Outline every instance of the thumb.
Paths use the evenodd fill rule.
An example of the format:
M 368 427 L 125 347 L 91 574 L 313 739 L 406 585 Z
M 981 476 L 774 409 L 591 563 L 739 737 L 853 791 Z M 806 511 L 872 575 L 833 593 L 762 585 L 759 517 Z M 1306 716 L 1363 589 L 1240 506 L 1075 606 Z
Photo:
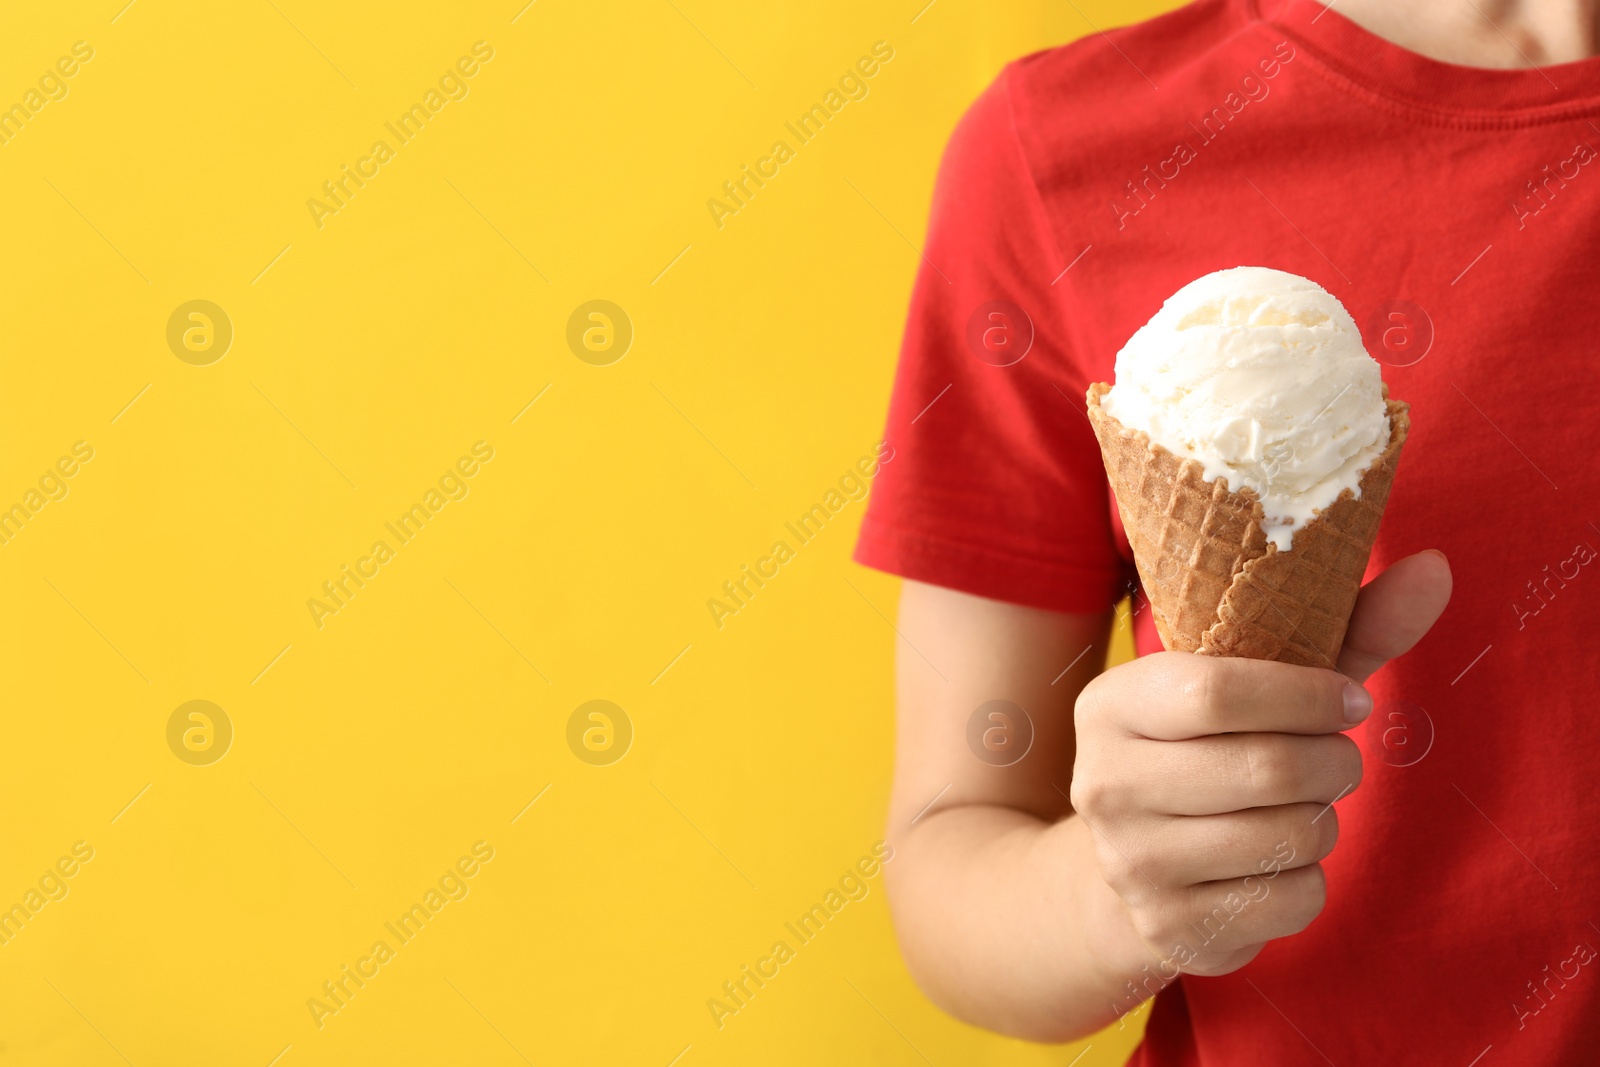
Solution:
M 1354 608 L 1339 659 L 1339 671 L 1360 684 L 1392 659 L 1412 649 L 1432 627 L 1445 609 L 1452 592 L 1452 574 L 1445 556 L 1436 550 L 1427 550 L 1399 560 L 1362 588 Z

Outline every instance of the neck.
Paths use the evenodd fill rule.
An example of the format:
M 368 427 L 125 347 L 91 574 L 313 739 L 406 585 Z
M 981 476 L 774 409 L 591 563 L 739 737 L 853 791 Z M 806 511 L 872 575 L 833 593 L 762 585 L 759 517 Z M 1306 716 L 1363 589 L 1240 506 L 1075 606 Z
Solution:
M 1444 62 L 1477 67 L 1509 69 L 1549 65 L 1579 60 L 1600 54 L 1600 0 L 1332 0 L 1335 11 L 1373 33 L 1410 50 Z

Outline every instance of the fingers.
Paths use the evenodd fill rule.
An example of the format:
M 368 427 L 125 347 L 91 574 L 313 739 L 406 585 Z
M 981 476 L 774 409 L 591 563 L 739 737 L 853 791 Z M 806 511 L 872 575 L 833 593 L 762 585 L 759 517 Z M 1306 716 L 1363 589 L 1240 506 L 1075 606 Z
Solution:
M 1077 748 L 1069 801 L 1095 838 L 1097 864 L 1145 943 L 1163 953 L 1198 936 L 1205 942 L 1188 950 L 1181 969 L 1194 974 L 1224 974 L 1250 961 L 1266 940 L 1298 933 L 1322 910 L 1327 890 L 1320 863 L 1336 845 L 1339 825 L 1332 804 L 1359 785 L 1363 773 L 1359 748 L 1342 733 L 1371 715 L 1373 699 L 1357 681 L 1414 645 L 1437 619 L 1449 597 L 1449 570 L 1441 555 L 1429 552 L 1399 562 L 1363 590 L 1352 622 L 1339 672 L 1272 662 L 1160 652 L 1104 673 L 1082 690 L 1075 708 Z
M 1363 682 L 1391 659 L 1403 654 L 1417 644 L 1442 614 L 1451 596 L 1452 574 L 1444 554 L 1429 550 L 1401 559 L 1363 587 L 1352 614 L 1339 661 L 1339 670 L 1358 682 Z
M 1081 733 L 1084 716 L 1103 716 L 1117 723 L 1132 736 L 1171 741 L 1235 732 L 1282 732 L 1296 734 L 1323 734 L 1346 730 L 1369 715 L 1373 703 L 1365 690 L 1337 672 L 1273 662 L 1166 652 L 1144 657 L 1101 676 L 1082 691 L 1077 706 Z
M 1326 880 L 1320 863 L 1267 875 L 1263 874 L 1187 887 L 1165 893 L 1159 901 L 1129 912 L 1137 934 L 1155 952 L 1180 964 L 1184 972 L 1200 975 L 1222 974 L 1235 969 L 1254 955 L 1254 949 L 1266 941 L 1299 933 L 1318 916 L 1326 902 Z
M 1096 785 L 1086 799 L 1090 812 L 1113 818 L 1142 811 L 1183 816 L 1203 816 L 1297 803 L 1325 805 L 1353 791 L 1363 780 L 1361 752 L 1353 740 L 1342 734 L 1303 736 L 1268 733 L 1219 735 L 1177 743 L 1137 741 L 1120 767 L 1094 767 L 1092 751 L 1085 758 L 1086 779 Z
M 1293 869 L 1325 860 L 1337 843 L 1339 828 L 1335 809 L 1314 803 L 1304 803 L 1200 817 L 1174 816 L 1154 821 L 1136 842 L 1097 842 L 1103 875 L 1120 879 L 1121 888 L 1134 895 L 1151 889 L 1168 890 L 1263 874 L 1272 869 Z

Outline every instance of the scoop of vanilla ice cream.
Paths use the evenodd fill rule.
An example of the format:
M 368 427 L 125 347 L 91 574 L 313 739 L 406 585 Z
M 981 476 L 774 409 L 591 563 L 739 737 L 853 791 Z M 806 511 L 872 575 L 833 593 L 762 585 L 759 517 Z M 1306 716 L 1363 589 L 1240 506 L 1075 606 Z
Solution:
M 1339 300 L 1311 280 L 1289 273 L 1260 267 L 1237 267 L 1206 275 L 1179 289 L 1116 356 L 1115 384 L 1102 399 L 1102 408 L 1125 426 L 1139 430 L 1176 455 L 1200 462 L 1209 481 L 1225 477 L 1231 490 L 1249 486 L 1263 502 L 1265 535 L 1281 552 L 1291 549 L 1294 532 L 1331 504 L 1346 487 L 1359 496 L 1360 477 L 1387 446 L 1390 432 L 1379 366 L 1366 352 L 1357 326 Z

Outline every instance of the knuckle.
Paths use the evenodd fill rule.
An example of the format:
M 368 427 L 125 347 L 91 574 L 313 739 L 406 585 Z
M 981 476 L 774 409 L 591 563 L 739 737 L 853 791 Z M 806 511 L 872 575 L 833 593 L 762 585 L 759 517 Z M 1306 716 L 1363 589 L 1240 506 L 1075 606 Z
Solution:
M 1094 834 L 1095 858 L 1104 881 L 1131 907 L 1147 902 L 1155 891 L 1146 873 L 1146 865 L 1150 859 L 1147 850 L 1131 835 L 1125 833 L 1115 840 L 1107 836 L 1105 827 L 1100 827 Z
M 1225 733 L 1230 729 L 1230 709 L 1235 691 L 1236 661 L 1221 657 L 1190 655 L 1181 655 L 1163 664 L 1161 674 L 1156 680 L 1164 692 L 1176 695 L 1178 706 L 1203 734 Z
M 1244 769 L 1248 790 L 1262 803 L 1272 803 L 1290 792 L 1298 775 L 1297 770 L 1283 744 L 1275 739 L 1262 737 L 1252 739 L 1243 746 Z
M 1097 845 L 1096 854 L 1103 880 L 1128 906 L 1133 907 L 1143 899 L 1142 886 L 1134 864 L 1103 845 Z
M 1074 704 L 1074 721 L 1080 732 L 1085 727 L 1093 724 L 1097 719 L 1100 706 L 1100 695 L 1105 685 L 1104 679 L 1107 675 L 1101 675 L 1090 681 L 1080 692 Z
M 1210 733 L 1218 733 L 1226 730 L 1229 718 L 1229 697 L 1234 688 L 1230 681 L 1235 672 L 1232 662 L 1228 659 L 1196 657 L 1196 667 L 1188 684 L 1186 693 L 1190 698 L 1192 708 Z
M 1074 811 L 1095 814 L 1103 809 L 1107 790 L 1105 783 L 1096 774 L 1079 771 L 1074 773 L 1069 789 L 1069 801 Z
M 1344 689 L 1351 681 L 1333 670 L 1314 668 L 1302 670 L 1305 689 L 1304 697 L 1306 710 L 1320 719 L 1336 722 L 1343 722 Z
M 1102 827 L 1102 823 L 1127 812 L 1137 810 L 1141 792 L 1137 778 L 1130 778 L 1131 771 L 1124 753 L 1099 742 L 1079 746 L 1066 796 L 1073 811 L 1085 814 L 1095 821 L 1095 827 Z
M 1172 916 L 1172 909 L 1169 902 L 1157 900 L 1147 902 L 1141 906 L 1130 908 L 1130 919 L 1135 931 L 1146 944 L 1157 949 L 1165 949 L 1171 939 L 1175 928 Z

